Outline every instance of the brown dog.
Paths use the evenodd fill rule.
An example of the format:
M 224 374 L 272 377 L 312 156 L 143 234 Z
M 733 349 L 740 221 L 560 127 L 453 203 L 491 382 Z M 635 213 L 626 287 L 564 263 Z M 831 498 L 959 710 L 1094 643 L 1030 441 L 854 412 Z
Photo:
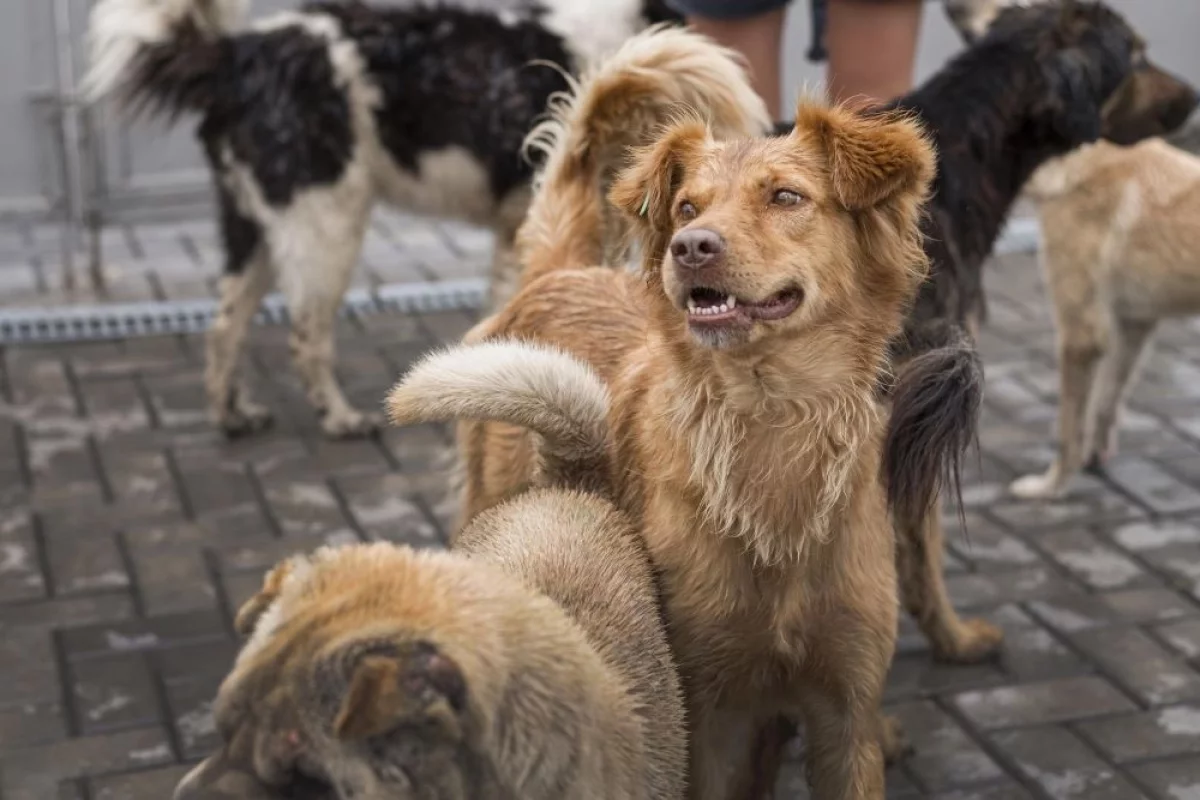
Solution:
M 536 373 L 535 392 L 493 397 L 505 413 L 478 404 L 476 417 L 517 422 L 512 406 L 528 406 L 531 419 L 551 408 L 579 410 L 606 387 L 612 393 L 604 419 L 611 428 L 610 472 L 623 506 L 641 525 L 662 580 L 672 641 L 684 678 L 692 732 L 691 797 L 740 797 L 764 785 L 753 769 L 756 745 L 781 712 L 807 720 L 812 783 L 818 798 L 883 797 L 883 749 L 897 744 L 878 707 L 894 643 L 897 608 L 894 536 L 879 472 L 886 410 L 876 403 L 875 387 L 886 367 L 886 351 L 926 270 L 918 222 L 933 169 L 933 153 L 916 125 L 900 117 L 867 116 L 805 103 L 798 108 L 796 130 L 788 137 L 721 142 L 697 122 L 678 122 L 638 155 L 614 186 L 610 197 L 635 225 L 644 257 L 642 276 L 585 267 L 594 248 L 571 248 L 589 240 L 575 224 L 599 199 L 576 185 L 592 173 L 571 154 L 572 128 L 560 133 L 559 161 L 551 161 L 523 237 L 525 262 L 540 272 L 508 306 L 471 333 L 470 340 L 515 336 L 552 342 L 592 365 L 603 383 L 589 384 L 573 359 L 536 350 L 494 364 L 494 383 L 515 369 Z M 467 478 L 467 516 L 521 490 L 537 461 L 515 427 L 475 423 L 460 428 Z M 492 392 L 481 378 L 462 391 Z M 980 652 L 995 644 L 981 628 Z M 894 403 L 909 401 L 899 386 Z
M 557 437 L 562 427 L 526 419 L 545 435 L 549 483 L 563 488 L 536 489 L 481 515 L 459 536 L 457 552 L 418 551 L 383 543 L 328 549 L 284 562 L 267 575 L 263 589 L 238 614 L 237 627 L 251 636 L 219 693 L 214 713 L 225 744 L 182 781 L 175 800 L 309 800 L 599 800 L 678 800 L 684 796 L 686 755 L 683 702 L 645 547 L 626 517 L 598 493 L 564 488 L 598 485 L 595 457 L 604 438 Z M 429 365 L 395 393 L 393 407 L 439 406 L 442 394 L 429 391 Z
M 1085 463 L 1100 467 L 1115 453 L 1118 411 L 1139 360 L 1160 319 L 1200 313 L 1200 159 L 1158 139 L 1153 139 L 1125 148 L 1100 141 L 1043 165 L 1025 188 L 1038 205 L 1042 231 L 1042 259 L 1057 317 L 1060 385 L 1057 458 L 1044 474 L 1024 476 L 1012 484 L 1012 493 L 1029 499 L 1060 495 L 1071 478 Z

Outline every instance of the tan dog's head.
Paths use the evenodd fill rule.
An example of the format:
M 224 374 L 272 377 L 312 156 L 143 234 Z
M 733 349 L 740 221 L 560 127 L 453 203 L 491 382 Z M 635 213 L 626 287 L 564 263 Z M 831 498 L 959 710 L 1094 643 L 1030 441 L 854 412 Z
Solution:
M 196 767 L 177 787 L 175 800 L 218 800 L 225 797 L 253 800 L 381 800 L 476 797 L 490 785 L 487 765 L 469 759 L 476 712 L 461 662 L 438 637 L 456 617 L 444 591 L 421 566 L 427 555 L 384 543 L 323 551 L 284 562 L 267 575 L 263 589 L 238 613 L 237 628 L 251 636 L 218 694 L 213 713 L 223 741 L 220 750 Z
M 652 292 L 661 287 L 660 315 L 664 324 L 685 330 L 700 348 L 738 350 L 820 334 L 852 339 L 866 336 L 878 347 L 897 330 L 904 309 L 928 269 L 920 233 L 920 210 L 934 173 L 934 153 L 915 121 L 894 115 L 866 114 L 804 102 L 798 106 L 794 131 L 785 137 L 717 142 L 699 122 L 680 123 L 643 151 L 612 188 L 611 201 L 633 219 L 640 232 Z

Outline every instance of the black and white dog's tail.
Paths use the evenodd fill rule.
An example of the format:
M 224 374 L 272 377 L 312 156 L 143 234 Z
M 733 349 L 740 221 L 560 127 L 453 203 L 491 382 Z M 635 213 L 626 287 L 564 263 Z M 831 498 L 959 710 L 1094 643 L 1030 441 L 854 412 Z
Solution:
M 458 345 L 437 351 L 418 361 L 390 392 L 385 403 L 390 420 L 397 425 L 464 420 L 495 421 L 526 428 L 539 435 L 540 468 L 538 480 L 540 484 L 605 493 L 610 491 L 608 455 L 608 391 L 602 380 L 586 363 L 558 349 L 536 343 L 511 340 L 498 340 L 478 344 Z
M 962 458 L 974 442 L 983 393 L 983 370 L 975 345 L 960 326 L 938 320 L 916 330 L 906 331 L 900 369 L 891 391 L 892 406 L 884 449 L 883 470 L 889 501 L 897 527 L 906 531 L 918 528 L 928 514 L 937 512 L 935 506 L 942 488 L 948 484 L 958 503 L 959 513 L 963 514 L 960 483 Z
M 98 0 L 91 13 L 89 29 L 90 68 L 83 85 L 84 96 L 93 101 L 113 95 L 136 110 L 148 110 L 174 116 L 189 110 L 203 110 L 211 106 L 215 92 L 216 77 L 222 54 L 221 38 L 239 26 L 247 0 Z

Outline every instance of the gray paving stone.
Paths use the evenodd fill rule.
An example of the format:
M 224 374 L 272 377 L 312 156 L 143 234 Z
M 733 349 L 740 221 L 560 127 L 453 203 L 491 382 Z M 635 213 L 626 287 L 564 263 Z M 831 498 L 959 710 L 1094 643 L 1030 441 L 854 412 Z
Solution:
M 1080 723 L 1078 729 L 1086 738 L 1094 742 L 1109 758 L 1118 763 L 1193 754 L 1200 754 L 1200 705 L 1178 705 L 1130 715 L 1122 715 Z
M 1131 773 L 1143 784 L 1149 788 L 1157 800 L 1200 800 L 1200 757 L 1184 758 L 1141 765 L 1131 768 Z
M 1097 676 L 1054 679 L 1046 681 L 967 692 L 957 695 L 953 702 L 967 718 L 983 729 L 992 729 L 1053 723 L 1124 711 L 1134 711 L 1136 706 L 1107 681 Z
M 1146 796 L 1116 770 L 1101 759 L 1076 737 L 1062 728 L 1049 727 L 1036 729 L 1013 731 L 996 734 L 994 739 L 998 747 L 1012 760 L 1028 779 L 1038 784 L 1046 795 L 1057 800 L 1132 800 Z
M 971 739 L 953 719 L 930 702 L 913 702 L 890 708 L 889 712 L 898 718 L 915 751 L 905 762 L 904 766 L 926 790 L 935 792 L 957 787 L 978 785 L 996 781 L 1004 776 L 1002 769 Z
M 286 326 L 258 326 L 251 331 L 245 377 L 278 422 L 267 434 L 230 443 L 210 428 L 203 391 L 203 339 L 190 336 L 0 349 L 0 792 L 5 800 L 162 800 L 187 768 L 175 760 L 201 758 L 215 743 L 210 703 L 239 646 L 229 616 L 261 586 L 263 572 L 283 557 L 315 547 L 377 538 L 438 547 L 454 523 L 458 503 L 445 478 L 453 453 L 448 425 L 387 428 L 377 440 L 345 443 L 325 441 L 292 367 Z M 927 643 L 906 618 L 886 690 L 890 709 L 903 716 L 917 749 L 910 760 L 888 772 L 888 797 L 981 800 L 1114 797 L 1200 798 L 1196 671 L 1200 658 L 1200 416 L 1200 323 L 1167 325 L 1122 418 L 1121 451 L 1105 478 L 1080 477 L 1062 502 L 1028 503 L 1007 494 L 1011 479 L 1045 465 L 1052 453 L 1057 380 L 1052 319 L 1033 258 L 1021 256 L 990 264 L 986 277 L 996 312 L 978 339 L 987 370 L 988 400 L 980 428 L 981 453 L 965 469 L 966 531 L 947 502 L 947 582 L 958 607 L 1002 625 L 1007 639 L 997 660 L 966 666 L 933 663 Z M 477 317 L 453 311 L 437 315 L 371 315 L 339 322 L 337 371 L 352 399 L 373 408 L 390 384 L 435 342 L 458 339 Z M 484 274 L 489 234 L 386 212 L 374 217 L 358 284 L 431 275 Z M 219 259 L 212 221 L 139 227 L 112 246 L 127 248 L 122 292 L 150 292 L 151 251 L 159 255 L 154 288 L 173 298 L 209 295 Z M 779 779 L 781 798 L 808 798 L 798 743 Z M 45 273 L 54 277 L 56 245 L 44 230 L 16 240 L 25 253 L 44 237 Z M 54 302 L 59 293 L 36 287 L 39 302 Z
M 1159 705 L 1200 698 L 1200 675 L 1140 629 L 1131 627 L 1121 627 L 1102 631 L 1090 630 L 1073 635 L 1074 642 L 1119 682 L 1137 694 L 1144 703 Z

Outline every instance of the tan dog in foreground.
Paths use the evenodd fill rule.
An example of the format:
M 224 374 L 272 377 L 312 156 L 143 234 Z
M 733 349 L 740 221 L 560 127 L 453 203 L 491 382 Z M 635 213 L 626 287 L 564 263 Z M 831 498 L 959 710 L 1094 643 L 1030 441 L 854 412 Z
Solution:
M 183 779 L 175 800 L 333 800 L 602 800 L 677 800 L 685 794 L 686 740 L 682 697 L 644 544 L 625 516 L 597 492 L 544 487 L 529 492 L 477 517 L 459 536 L 456 552 L 420 551 L 385 543 L 323 549 L 285 561 L 268 574 L 262 591 L 239 611 L 237 627 L 251 636 L 220 690 L 214 711 L 224 746 Z M 576 439 L 558 440 L 554 423 L 546 431 L 547 462 L 563 468 L 542 473 L 551 485 L 597 486 L 596 443 L 576 451 Z M 418 392 L 407 399 L 417 405 L 438 403 L 438 395 Z
M 1011 491 L 1019 497 L 1038 498 L 1058 496 L 1083 465 L 1101 466 L 1116 453 L 1119 408 L 1140 359 L 1160 319 L 1200 313 L 1200 159 L 1157 138 L 1127 148 L 1101 142 L 1081 148 L 1040 168 L 1025 189 L 1038 205 L 1042 232 L 1041 258 L 1057 318 L 1060 383 L 1057 457 L 1045 473 L 1025 476 L 1012 483 Z
M 353 547 L 286 562 L 269 575 L 263 592 L 240 612 L 238 624 L 253 635 L 221 690 L 215 711 L 225 745 L 183 781 L 177 800 L 308 797 L 366 800 L 560 800 L 664 800 L 682 797 L 687 756 L 681 697 L 643 544 L 626 517 L 603 498 L 613 492 L 606 480 L 603 388 L 582 407 L 530 418 L 520 403 L 501 406 L 499 416 L 541 433 L 540 473 L 533 490 L 476 516 L 458 535 L 453 553 L 419 552 L 387 545 Z M 620 161 L 624 143 L 643 141 L 681 105 L 711 108 L 714 127 L 746 135 L 766 126 L 766 111 L 731 54 L 695 34 L 671 29 L 636 36 L 581 83 L 578 105 L 560 109 L 565 116 L 582 109 L 606 131 L 606 148 L 576 150 L 577 157 Z M 445 404 L 456 396 L 428 383 L 453 356 L 439 356 L 416 370 L 389 398 L 390 409 L 397 420 L 416 416 L 452 419 L 472 410 Z M 525 385 L 532 374 L 522 367 L 490 387 L 515 398 L 534 396 L 545 387 Z M 600 253 L 604 238 L 598 230 L 590 239 Z M 577 365 L 585 385 L 599 381 Z M 586 194 L 601 198 L 594 177 Z M 504 364 L 485 351 L 483 364 Z M 595 422 L 580 427 L 571 415 Z
M 897 599 L 894 534 L 879 470 L 887 412 L 875 399 L 887 351 L 926 268 L 919 228 L 920 210 L 932 176 L 933 154 L 915 123 L 896 117 L 872 117 L 806 103 L 799 106 L 795 132 L 788 137 L 720 141 L 700 122 L 678 122 L 638 155 L 612 188 L 612 201 L 636 227 L 644 257 L 642 277 L 610 269 L 581 269 L 598 260 L 602 199 L 594 188 L 605 167 L 593 154 L 605 150 L 587 113 L 568 115 L 546 136 L 551 156 L 519 243 L 530 277 L 509 306 L 471 332 L 469 341 L 516 337 L 553 343 L 594 367 L 595 379 L 572 358 L 510 340 L 506 357 L 468 345 L 453 358 L 473 365 L 470 376 L 438 383 L 448 408 L 441 416 L 391 406 L 399 422 L 464 416 L 465 398 L 473 398 L 471 416 L 508 423 L 464 424 L 459 432 L 466 465 L 468 517 L 523 489 L 538 467 L 530 440 L 512 423 L 557 413 L 584 428 L 609 426 L 609 469 L 623 507 L 641 526 L 662 579 L 669 629 L 688 695 L 691 797 L 708 799 L 757 796 L 773 784 L 777 742 L 771 741 L 780 713 L 807 721 L 810 772 L 817 799 L 884 797 L 884 750 L 897 744 L 879 709 L 896 633 Z M 522 393 L 507 391 L 513 372 L 527 375 Z M 893 395 L 897 407 L 912 400 L 903 381 Z M 607 413 L 587 418 L 608 391 Z

